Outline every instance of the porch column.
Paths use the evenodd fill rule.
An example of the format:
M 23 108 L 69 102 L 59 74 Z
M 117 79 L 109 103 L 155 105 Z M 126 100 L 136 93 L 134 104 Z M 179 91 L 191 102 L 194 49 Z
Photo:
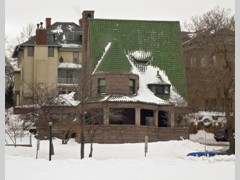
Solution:
M 140 117 L 141 119 L 140 115 L 141 109 L 139 108 L 135 108 L 135 124 L 136 126 L 140 126 L 141 124 Z
M 103 124 L 105 125 L 109 125 L 109 110 L 110 112 L 109 107 L 104 107 L 103 110 L 104 115 L 103 118 Z
M 174 112 L 175 111 L 172 110 L 168 111 L 168 116 L 169 122 L 170 124 L 169 123 L 170 127 L 175 127 L 174 118 Z
M 153 124 L 154 122 L 153 126 L 158 127 L 158 110 L 154 110 L 153 113 L 153 122 L 154 120 Z

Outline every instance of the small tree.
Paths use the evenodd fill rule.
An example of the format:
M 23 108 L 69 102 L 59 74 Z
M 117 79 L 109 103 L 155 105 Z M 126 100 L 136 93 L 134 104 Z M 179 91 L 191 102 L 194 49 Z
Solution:
M 93 152 L 93 143 L 96 137 L 103 133 L 103 131 L 100 131 L 100 128 L 103 123 L 103 117 L 102 119 L 103 114 L 102 111 L 98 110 L 92 110 L 86 114 L 86 118 L 87 130 L 89 138 L 90 144 L 90 148 L 89 157 L 92 158 Z

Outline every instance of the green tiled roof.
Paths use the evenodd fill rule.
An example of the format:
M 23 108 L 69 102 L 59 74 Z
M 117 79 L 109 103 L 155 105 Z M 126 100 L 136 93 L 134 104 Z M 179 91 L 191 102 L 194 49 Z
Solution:
M 151 52 L 153 58 L 152 65 L 156 66 L 165 71 L 169 79 L 181 95 L 186 98 L 187 95 L 183 55 L 181 43 L 180 26 L 179 21 L 150 21 L 128 20 L 90 19 L 89 20 L 89 35 L 92 63 L 92 70 L 94 70 L 98 62 L 101 58 L 105 48 L 110 41 L 112 44 L 101 63 L 96 71 L 115 72 L 128 72 L 131 67 L 127 62 L 125 57 L 128 53 L 140 50 Z
M 131 70 L 131 65 L 126 56 L 122 48 L 119 44 L 117 40 L 113 40 L 113 41 L 110 46 L 96 70 L 96 72 L 130 72 Z

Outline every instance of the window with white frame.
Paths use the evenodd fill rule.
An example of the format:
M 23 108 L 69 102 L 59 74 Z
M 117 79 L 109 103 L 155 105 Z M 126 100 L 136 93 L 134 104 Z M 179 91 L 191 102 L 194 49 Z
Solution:
M 104 78 L 100 78 L 102 79 L 98 79 L 98 94 L 106 93 L 106 79 Z
M 61 84 L 77 84 L 78 82 L 78 76 L 79 72 L 78 74 L 79 71 L 76 69 L 59 68 L 58 71 L 58 83 Z

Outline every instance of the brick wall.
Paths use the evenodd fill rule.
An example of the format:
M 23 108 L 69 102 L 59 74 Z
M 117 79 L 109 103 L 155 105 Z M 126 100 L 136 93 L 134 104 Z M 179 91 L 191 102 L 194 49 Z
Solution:
M 103 78 L 107 79 L 106 80 L 106 94 L 114 94 L 125 95 L 129 95 L 129 81 L 130 79 L 134 79 L 135 81 L 135 92 L 137 92 L 137 90 L 139 87 L 139 76 L 131 73 L 97 73 L 93 75 L 92 76 L 92 96 L 96 96 L 98 93 L 97 94 L 98 83 L 98 79 Z
M 180 140 L 180 136 L 181 136 L 185 139 L 189 139 L 188 128 L 176 127 L 148 127 L 144 126 L 124 125 L 110 125 L 108 126 L 100 126 L 96 133 L 95 140 L 94 138 L 94 143 L 133 143 L 144 142 L 145 136 L 149 135 L 148 136 L 149 142 L 165 141 L 170 140 Z M 89 135 L 87 131 L 89 130 L 88 126 L 86 126 L 85 129 L 85 137 L 87 144 L 90 140 Z M 79 142 L 80 127 L 74 129 L 77 136 L 76 138 Z M 57 131 L 55 131 L 55 136 L 57 136 Z
M 47 41 L 46 29 L 36 29 L 36 44 L 39 45 L 46 45 Z

